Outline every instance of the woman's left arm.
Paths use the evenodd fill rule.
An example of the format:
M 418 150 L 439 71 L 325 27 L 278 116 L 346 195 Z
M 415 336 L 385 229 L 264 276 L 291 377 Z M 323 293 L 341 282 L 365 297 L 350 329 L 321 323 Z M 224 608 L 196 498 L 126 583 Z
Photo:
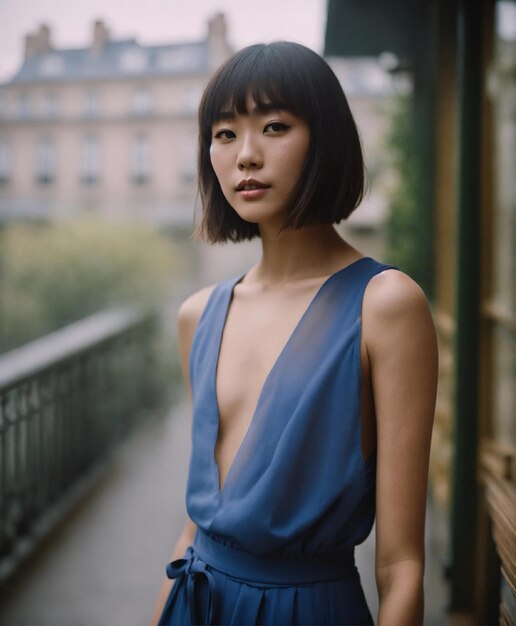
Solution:
M 377 424 L 376 577 L 380 602 L 378 626 L 414 626 L 423 622 L 424 532 L 429 454 L 437 385 L 437 345 L 435 331 L 426 297 L 418 285 L 406 275 L 395 270 L 386 270 L 372 279 L 365 292 L 362 312 L 364 339 L 370 364 L 371 380 Z

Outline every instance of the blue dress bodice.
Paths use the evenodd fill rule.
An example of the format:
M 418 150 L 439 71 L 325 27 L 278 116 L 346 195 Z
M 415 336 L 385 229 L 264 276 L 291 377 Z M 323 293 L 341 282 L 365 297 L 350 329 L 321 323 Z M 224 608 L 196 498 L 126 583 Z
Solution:
M 371 277 L 388 267 L 366 256 L 331 275 L 321 286 L 305 311 L 264 382 L 251 423 L 231 466 L 223 488 L 219 490 L 219 476 L 215 455 L 219 416 L 216 394 L 216 371 L 222 336 L 234 288 L 241 278 L 234 278 L 217 285 L 210 297 L 196 329 L 190 356 L 190 373 L 194 403 L 193 444 L 187 492 L 187 506 L 190 517 L 206 533 L 229 539 L 243 549 L 260 554 L 298 555 L 308 559 L 323 560 L 338 558 L 338 554 L 363 541 L 369 533 L 374 520 L 375 502 L 375 454 L 363 460 L 361 443 L 360 388 L 361 376 L 360 353 L 361 309 L 364 290 Z
M 353 548 L 367 537 L 374 521 L 376 453 L 366 459 L 362 458 L 360 401 L 361 373 L 360 343 L 362 299 L 370 278 L 390 267 L 365 256 L 331 275 L 319 288 L 264 381 L 251 423 L 232 463 L 222 489 L 215 454 L 219 423 L 219 412 L 216 393 L 216 374 L 222 337 L 235 286 L 243 277 L 235 277 L 214 287 L 196 329 L 190 355 L 190 374 L 193 396 L 192 452 L 187 489 L 187 510 L 197 527 L 195 539 L 183 558 L 167 565 L 167 576 L 177 579 L 166 603 L 159 625 L 200 624 L 251 625 L 372 625 L 372 621 L 354 561 Z

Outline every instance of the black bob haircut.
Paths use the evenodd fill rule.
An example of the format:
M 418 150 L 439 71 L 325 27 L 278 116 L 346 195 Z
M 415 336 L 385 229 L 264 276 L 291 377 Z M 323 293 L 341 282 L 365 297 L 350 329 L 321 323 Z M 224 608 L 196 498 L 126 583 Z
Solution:
M 244 221 L 225 199 L 211 163 L 210 154 L 212 126 L 219 118 L 222 111 L 233 111 L 241 115 L 247 113 L 249 98 L 258 107 L 272 103 L 301 117 L 308 122 L 310 131 L 309 150 L 298 182 L 286 208 L 286 217 L 283 227 L 297 229 L 313 223 L 337 223 L 348 217 L 361 201 L 364 188 L 364 165 L 359 135 L 346 98 L 337 78 L 327 63 L 317 54 L 305 46 L 291 42 L 280 41 L 269 44 L 256 44 L 242 49 L 221 66 L 206 87 L 199 108 L 199 149 L 198 154 L 199 190 L 202 206 L 202 217 L 195 233 L 211 242 L 240 241 L 259 236 L 258 224 Z

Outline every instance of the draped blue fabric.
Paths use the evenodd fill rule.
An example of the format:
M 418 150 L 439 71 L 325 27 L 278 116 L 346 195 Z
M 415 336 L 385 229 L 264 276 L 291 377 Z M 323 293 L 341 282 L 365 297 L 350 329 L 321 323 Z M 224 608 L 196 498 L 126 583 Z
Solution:
M 360 356 L 361 310 L 364 291 L 371 277 L 390 267 L 365 256 L 331 275 L 317 291 L 265 380 L 252 421 L 231 466 L 221 491 L 215 454 L 219 418 L 216 394 L 216 371 L 222 336 L 235 285 L 243 278 L 238 276 L 215 286 L 197 326 L 190 353 L 190 373 L 194 403 L 191 459 L 187 491 L 187 511 L 198 528 L 195 540 L 184 559 L 168 565 L 169 578 L 177 578 L 160 621 L 164 624 L 372 624 L 353 559 L 353 548 L 368 536 L 375 517 L 375 455 L 363 460 L 361 445 L 360 389 L 361 379 Z

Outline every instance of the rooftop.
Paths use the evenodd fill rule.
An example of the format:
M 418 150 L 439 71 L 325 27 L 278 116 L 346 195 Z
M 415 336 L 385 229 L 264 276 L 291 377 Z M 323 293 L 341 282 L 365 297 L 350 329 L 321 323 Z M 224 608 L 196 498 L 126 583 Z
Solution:
M 134 38 L 112 39 L 108 30 L 102 21 L 95 21 L 93 28 L 93 36 L 91 46 L 82 48 L 59 49 L 52 47 L 50 27 L 43 25 L 34 33 L 29 33 L 25 39 L 25 58 L 20 68 L 6 84 L 12 84 L 56 81 L 60 82 L 94 80 L 108 80 L 142 76 L 149 77 L 207 73 L 210 69 L 210 60 L 213 37 L 225 36 L 224 15 L 218 14 L 208 23 L 208 32 L 206 38 L 200 41 L 158 45 L 142 45 Z

